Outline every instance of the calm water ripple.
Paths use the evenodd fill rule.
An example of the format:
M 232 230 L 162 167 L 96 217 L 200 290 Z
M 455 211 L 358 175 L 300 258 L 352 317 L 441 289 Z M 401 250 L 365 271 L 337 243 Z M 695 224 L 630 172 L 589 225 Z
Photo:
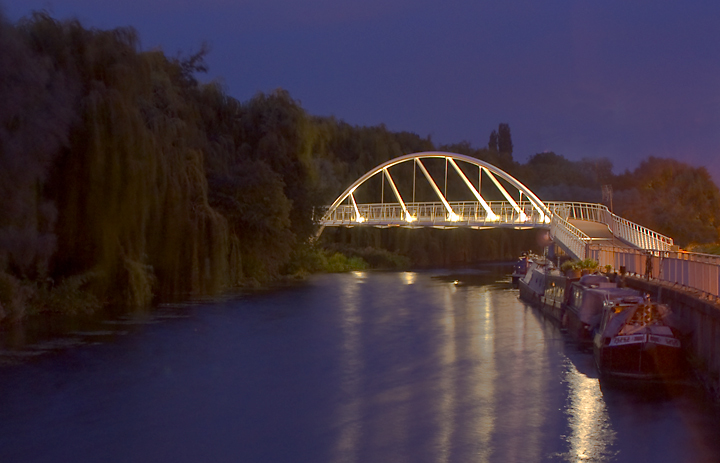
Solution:
M 149 324 L 118 324 L 121 335 L 112 336 L 108 323 L 103 330 L 70 334 L 103 340 L 25 359 L 0 368 L 0 462 L 431 462 L 632 461 L 675 462 L 720 461 L 718 408 L 704 401 L 701 389 L 691 384 L 637 386 L 604 384 L 597 379 L 590 354 L 578 351 L 551 322 L 518 300 L 506 277 L 491 269 L 447 275 L 442 272 L 360 273 L 318 276 L 298 287 L 216 303 L 166 308 L 162 320 Z

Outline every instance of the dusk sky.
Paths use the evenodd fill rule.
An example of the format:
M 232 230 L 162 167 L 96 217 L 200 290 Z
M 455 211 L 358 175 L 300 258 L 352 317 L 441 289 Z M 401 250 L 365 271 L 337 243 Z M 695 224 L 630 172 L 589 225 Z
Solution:
M 486 146 L 490 132 L 502 121 L 511 125 L 516 160 L 523 162 L 536 152 L 553 151 L 573 160 L 605 156 L 613 162 L 616 172 L 635 167 L 647 156 L 670 157 L 707 168 L 720 185 L 720 1 L 553 1 L 521 0 L 499 1 L 461 0 L 442 2 L 422 0 L 127 0 L 112 3 L 93 0 L 0 0 L 6 18 L 13 22 L 35 10 L 44 9 L 57 19 L 78 18 L 86 27 L 107 28 L 131 26 L 138 30 L 143 50 L 160 47 L 167 55 L 192 54 L 204 40 L 210 45 L 209 73 L 204 79 L 220 79 L 230 95 L 244 102 L 259 92 L 284 87 L 312 115 L 332 115 L 354 125 L 386 125 L 388 129 L 430 135 L 437 144 L 467 140 L 477 147 Z

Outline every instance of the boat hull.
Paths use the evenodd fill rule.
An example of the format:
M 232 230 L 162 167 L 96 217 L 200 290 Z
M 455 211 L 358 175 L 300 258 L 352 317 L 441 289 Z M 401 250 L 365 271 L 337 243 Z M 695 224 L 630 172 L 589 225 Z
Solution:
M 540 304 L 540 299 L 543 293 L 539 293 L 536 289 L 529 285 L 521 278 L 518 282 L 519 295 L 521 299 L 532 304 Z
M 592 327 L 588 324 L 583 322 L 579 317 L 576 311 L 571 307 L 566 307 L 564 313 L 563 326 L 566 330 L 569 336 L 582 348 L 591 349 L 593 342 L 593 334 Z
M 605 346 L 600 346 L 596 342 L 594 349 L 595 363 L 601 375 L 621 378 L 638 379 L 659 379 L 675 377 L 683 373 L 684 369 L 683 355 L 678 341 L 673 338 L 666 338 L 662 342 L 644 341 L 625 345 Z M 638 335 L 643 336 L 647 339 L 647 335 Z
M 521 299 L 540 309 L 545 315 L 559 323 L 561 323 L 564 311 L 562 302 L 563 298 L 563 291 L 556 290 L 556 285 L 564 291 L 565 278 L 554 275 L 549 275 L 545 274 L 540 270 L 535 270 L 531 269 L 530 272 L 536 272 L 528 278 L 520 279 L 518 282 L 519 295 Z

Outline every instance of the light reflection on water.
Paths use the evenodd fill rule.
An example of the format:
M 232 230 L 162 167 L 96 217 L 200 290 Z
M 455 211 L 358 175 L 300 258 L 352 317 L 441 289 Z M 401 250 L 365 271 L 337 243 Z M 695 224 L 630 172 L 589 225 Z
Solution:
M 508 461 L 541 461 L 546 437 L 545 430 L 552 421 L 547 401 L 541 398 L 549 396 L 548 383 L 553 380 L 548 374 L 548 360 L 544 347 L 547 333 L 537 318 L 530 311 L 513 310 L 512 300 L 498 297 L 497 293 L 493 292 L 492 306 L 500 320 L 494 332 L 499 339 L 499 355 L 503 360 L 501 385 L 506 393 L 499 401 L 497 415 L 503 417 L 503 429 L 498 433 L 502 436 L 503 446 L 501 450 L 504 459 Z
M 353 272 L 354 278 L 342 286 L 339 303 L 342 314 L 342 323 L 341 327 L 343 340 L 341 357 L 343 368 L 340 386 L 344 396 L 349 399 L 340 404 L 337 411 L 340 430 L 340 435 L 334 449 L 332 461 L 339 463 L 352 463 L 358 461 L 358 450 L 362 429 L 360 419 L 361 408 L 360 397 L 360 383 L 363 366 L 361 350 L 360 332 L 361 318 L 359 311 L 359 286 L 365 278 L 364 272 Z
M 438 461 L 443 463 L 450 461 L 453 434 L 455 430 L 456 386 L 456 330 L 455 309 L 453 302 L 453 295 L 457 289 L 452 285 L 443 289 L 442 314 L 440 320 L 443 341 L 441 346 L 440 407 L 440 429 L 438 435 L 439 442 L 437 446 L 439 450 Z
M 480 462 L 489 462 L 493 450 L 491 445 L 495 424 L 495 386 L 497 378 L 497 371 L 495 361 L 494 313 L 486 290 L 477 288 L 470 293 L 478 297 L 476 327 L 477 333 L 471 337 L 471 349 L 476 353 L 477 357 L 475 368 L 471 376 L 475 384 L 473 400 L 482 405 L 482 413 L 476 413 L 470 426 L 474 431 L 474 436 L 477 440 L 479 449 L 477 456 Z
M 410 285 L 414 284 L 417 278 L 417 273 L 408 271 L 400 273 L 401 277 L 405 283 L 405 284 Z
M 611 423 L 598 379 L 589 377 L 579 372 L 575 366 L 568 360 L 565 380 L 570 388 L 567 412 L 571 435 L 566 437 L 570 445 L 569 453 L 565 456 L 567 461 L 587 461 L 598 462 L 609 461 L 618 453 L 611 450 L 616 439 L 616 433 Z

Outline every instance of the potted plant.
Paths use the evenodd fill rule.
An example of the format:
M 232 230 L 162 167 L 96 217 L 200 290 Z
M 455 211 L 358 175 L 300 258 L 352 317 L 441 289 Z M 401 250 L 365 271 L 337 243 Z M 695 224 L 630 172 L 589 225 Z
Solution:
M 599 263 L 592 259 L 588 258 L 578 262 L 578 265 L 583 275 L 593 273 L 598 269 Z
M 582 275 L 593 273 L 597 270 L 599 265 L 598 262 L 590 258 L 586 259 L 573 261 L 571 260 L 564 262 L 561 266 L 561 270 L 565 273 L 568 278 L 578 278 Z
M 578 265 L 578 261 L 570 260 L 566 260 L 561 266 L 561 271 L 569 278 L 579 278 L 581 273 L 580 267 Z

